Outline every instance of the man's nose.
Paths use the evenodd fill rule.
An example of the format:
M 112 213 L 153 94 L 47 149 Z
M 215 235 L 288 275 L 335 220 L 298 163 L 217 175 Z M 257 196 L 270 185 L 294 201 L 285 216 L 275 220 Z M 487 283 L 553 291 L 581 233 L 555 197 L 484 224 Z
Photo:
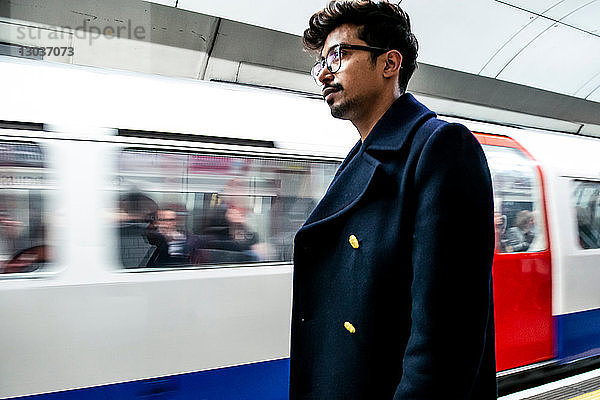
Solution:
M 322 69 L 318 76 L 318 79 L 320 83 L 324 85 L 332 80 L 333 80 L 333 75 L 327 67 L 326 67 Z

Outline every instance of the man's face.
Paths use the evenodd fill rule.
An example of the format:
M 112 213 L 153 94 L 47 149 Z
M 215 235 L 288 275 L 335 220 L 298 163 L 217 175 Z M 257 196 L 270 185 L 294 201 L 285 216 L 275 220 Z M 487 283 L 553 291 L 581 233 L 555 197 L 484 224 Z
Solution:
M 334 75 L 325 67 L 319 76 L 319 80 L 323 85 L 322 91 L 324 99 L 330 107 L 332 115 L 337 118 L 353 120 L 369 113 L 373 101 L 383 90 L 383 78 L 379 72 L 381 59 L 374 65 L 371 60 L 371 52 L 362 50 L 343 49 L 341 56 L 341 67 Z M 364 41 L 358 38 L 358 25 L 344 24 L 332 31 L 328 36 L 320 54 L 321 59 L 325 57 L 331 48 L 339 44 L 368 45 Z
M 171 210 L 159 210 L 157 214 L 158 220 L 158 228 L 160 231 L 169 232 L 175 230 L 176 224 L 176 213 Z
M 528 222 L 527 228 L 529 229 L 527 230 L 532 230 L 535 226 L 535 221 L 534 217 L 531 217 Z

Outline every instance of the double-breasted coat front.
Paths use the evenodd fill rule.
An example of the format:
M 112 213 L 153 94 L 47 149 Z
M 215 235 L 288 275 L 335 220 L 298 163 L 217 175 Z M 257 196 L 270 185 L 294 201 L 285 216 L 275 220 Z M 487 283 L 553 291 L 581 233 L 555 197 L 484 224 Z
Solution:
M 481 146 L 463 125 L 443 122 L 409 94 L 404 94 L 391 106 L 363 142 L 357 143 L 340 166 L 327 192 L 295 237 L 290 379 L 290 399 L 472 399 L 483 400 L 496 398 L 492 287 L 491 274 L 494 240 L 492 188 L 489 170 Z

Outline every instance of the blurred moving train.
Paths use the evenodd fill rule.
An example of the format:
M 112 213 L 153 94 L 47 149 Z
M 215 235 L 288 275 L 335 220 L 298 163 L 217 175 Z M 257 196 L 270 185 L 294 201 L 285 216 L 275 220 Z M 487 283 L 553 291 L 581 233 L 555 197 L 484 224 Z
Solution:
M 36 395 L 41 398 L 116 398 L 287 399 L 293 236 L 325 191 L 343 157 L 358 137 L 350 124 L 332 119 L 324 102 L 287 92 L 218 83 L 183 80 L 0 57 L 0 76 L 3 92 L 0 116 L 0 398 Z M 483 145 L 493 176 L 497 238 L 494 272 L 497 366 L 499 377 L 542 365 L 568 362 L 600 354 L 600 141 L 592 138 L 464 121 Z M 459 252 L 469 252 L 469 237 L 450 237 Z

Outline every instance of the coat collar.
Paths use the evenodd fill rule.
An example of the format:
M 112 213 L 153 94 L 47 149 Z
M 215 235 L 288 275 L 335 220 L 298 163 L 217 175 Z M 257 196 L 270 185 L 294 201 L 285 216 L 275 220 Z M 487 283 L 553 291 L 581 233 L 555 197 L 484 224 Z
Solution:
M 410 93 L 405 93 L 397 99 L 375 125 L 367 137 L 364 142 L 364 146 L 367 151 L 371 150 L 380 151 L 396 151 L 401 149 L 406 140 L 418 125 L 431 117 L 435 117 L 435 113 L 419 102 Z
M 417 126 L 436 115 L 420 103 L 411 95 L 406 93 L 396 100 L 376 124 L 364 142 L 358 141 L 341 164 L 325 195 L 313 211 L 298 233 L 299 235 L 310 228 L 324 223 L 340 216 L 355 206 L 364 195 L 381 163 L 373 154 L 379 151 L 395 151 L 400 150 L 407 139 Z

